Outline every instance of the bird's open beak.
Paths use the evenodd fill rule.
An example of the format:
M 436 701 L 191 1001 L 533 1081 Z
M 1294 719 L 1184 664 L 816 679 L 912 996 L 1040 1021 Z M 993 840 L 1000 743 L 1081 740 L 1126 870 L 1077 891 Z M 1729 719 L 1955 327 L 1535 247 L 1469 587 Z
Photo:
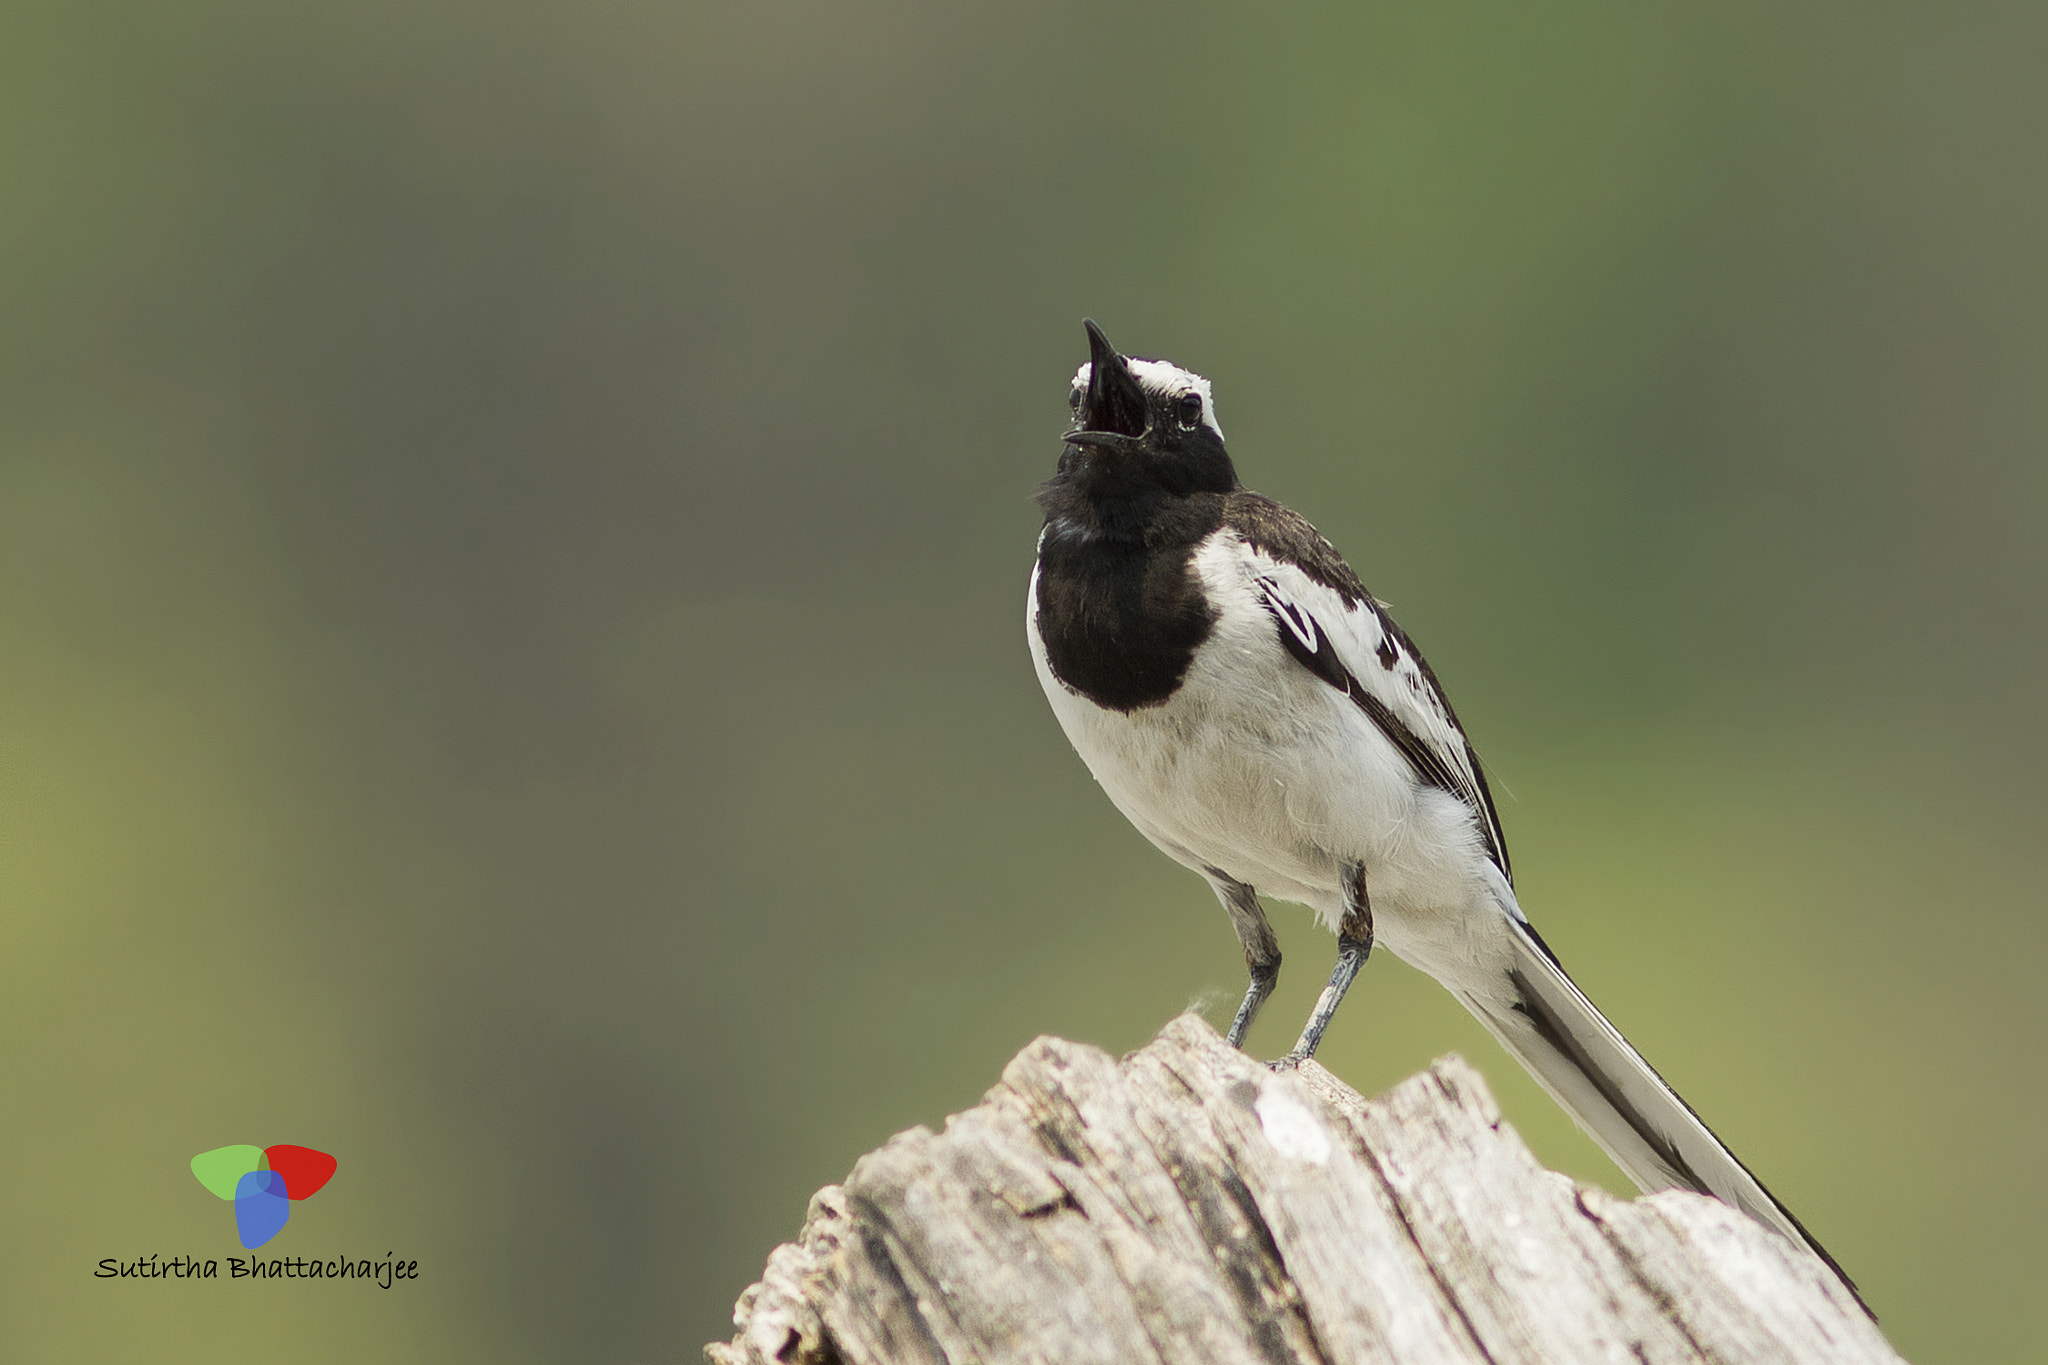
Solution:
M 1081 425 L 1065 437 L 1069 444 L 1091 445 L 1111 450 L 1121 450 L 1133 447 L 1146 430 L 1146 400 L 1124 357 L 1118 353 L 1094 321 L 1083 320 L 1091 345 L 1090 379 L 1081 414 Z

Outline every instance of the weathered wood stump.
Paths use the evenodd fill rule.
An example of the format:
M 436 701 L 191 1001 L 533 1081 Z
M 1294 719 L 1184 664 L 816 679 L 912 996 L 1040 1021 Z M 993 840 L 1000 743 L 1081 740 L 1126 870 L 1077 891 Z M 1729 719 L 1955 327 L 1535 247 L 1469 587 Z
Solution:
M 779 1247 L 736 1308 L 734 1340 L 705 1348 L 714 1365 L 907 1365 L 911 1362 L 1202 1363 L 1527 1362 L 1898 1362 L 1898 1358 L 1850 1294 L 1805 1250 L 1712 1199 L 1676 1191 L 1626 1202 L 1542 1168 L 1502 1117 L 1477 1073 L 1453 1056 L 1370 1102 L 1312 1063 L 1280 1075 L 1225 1045 L 1201 1019 L 1186 1015 L 1122 1063 L 1097 1050 L 1048 1037 L 1025 1048 L 977 1108 L 951 1118 L 940 1135 L 915 1128 L 860 1160 L 845 1183 L 818 1191 L 798 1242 Z

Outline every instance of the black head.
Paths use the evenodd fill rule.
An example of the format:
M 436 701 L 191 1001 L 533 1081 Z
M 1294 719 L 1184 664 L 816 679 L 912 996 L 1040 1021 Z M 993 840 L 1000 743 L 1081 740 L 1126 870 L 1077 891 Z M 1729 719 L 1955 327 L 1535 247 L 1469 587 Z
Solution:
M 1209 382 L 1168 362 L 1121 356 L 1093 320 L 1085 320 L 1092 359 L 1078 371 L 1069 398 L 1075 415 L 1059 464 L 1059 474 L 1101 489 L 1158 490 L 1182 496 L 1198 492 L 1230 492 L 1239 485 L 1214 416 Z

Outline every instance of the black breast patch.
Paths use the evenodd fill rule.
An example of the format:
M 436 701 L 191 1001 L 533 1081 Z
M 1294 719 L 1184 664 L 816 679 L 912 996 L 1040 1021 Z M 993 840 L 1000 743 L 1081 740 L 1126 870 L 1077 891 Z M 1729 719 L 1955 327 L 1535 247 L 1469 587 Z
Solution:
M 1056 521 L 1049 525 L 1040 548 L 1036 600 L 1037 626 L 1052 674 L 1061 682 L 1103 708 L 1124 712 L 1163 703 L 1178 690 L 1197 649 L 1207 640 L 1220 614 L 1206 599 L 1190 561 L 1194 545 L 1174 536 L 1166 544 L 1078 531 Z

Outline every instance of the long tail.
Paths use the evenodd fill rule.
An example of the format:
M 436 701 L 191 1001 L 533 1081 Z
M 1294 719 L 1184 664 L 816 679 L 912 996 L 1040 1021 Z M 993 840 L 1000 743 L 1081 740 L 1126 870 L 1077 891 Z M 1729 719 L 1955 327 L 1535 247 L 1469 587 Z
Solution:
M 1764 1187 L 1573 983 L 1541 938 L 1524 920 L 1509 917 L 1511 948 L 1506 984 L 1496 987 L 1497 975 L 1477 991 L 1451 986 L 1467 1007 L 1645 1193 L 1675 1187 L 1711 1195 L 1809 1247 L 1862 1302 L 1860 1292 L 1834 1259 L 1787 1208 Z

